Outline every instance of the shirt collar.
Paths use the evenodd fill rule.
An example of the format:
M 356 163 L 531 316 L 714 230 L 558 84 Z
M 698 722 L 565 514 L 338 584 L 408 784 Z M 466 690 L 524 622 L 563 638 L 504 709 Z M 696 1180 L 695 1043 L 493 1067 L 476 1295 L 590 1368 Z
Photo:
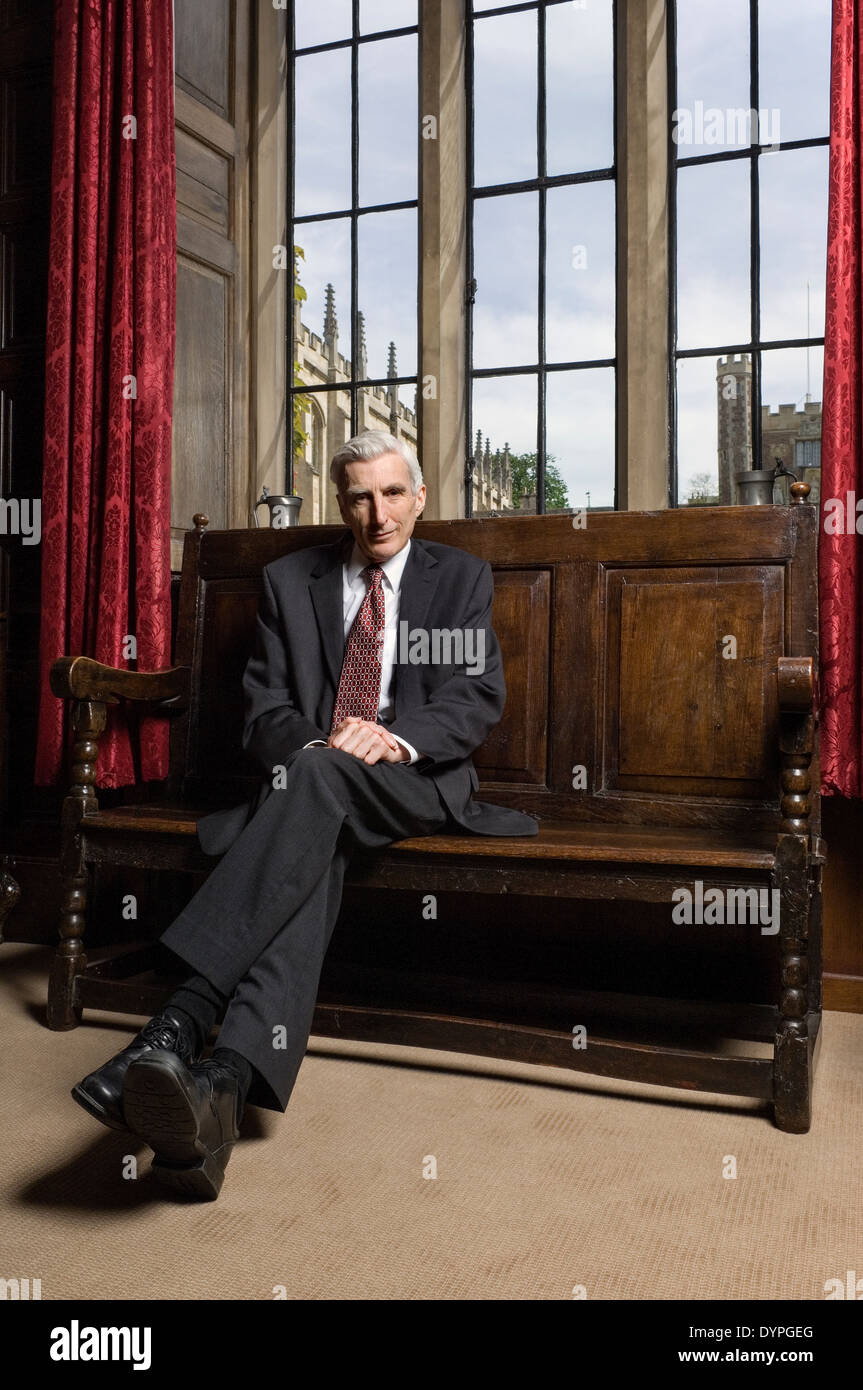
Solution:
M 404 569 L 408 559 L 411 545 L 410 537 L 404 547 L 397 553 L 381 564 L 384 576 L 393 592 L 398 590 Z M 359 548 L 355 541 L 352 551 L 346 566 L 346 580 L 351 587 L 356 583 L 362 571 L 371 563 Z

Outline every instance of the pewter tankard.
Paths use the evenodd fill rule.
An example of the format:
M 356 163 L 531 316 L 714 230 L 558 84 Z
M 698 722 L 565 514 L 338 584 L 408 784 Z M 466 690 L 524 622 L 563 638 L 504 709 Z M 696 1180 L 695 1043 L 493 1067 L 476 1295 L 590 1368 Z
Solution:
M 261 494 L 250 514 L 256 527 L 260 527 L 256 511 L 263 502 L 267 504 L 270 513 L 269 526 L 275 529 L 283 529 L 287 527 L 299 525 L 299 514 L 303 499 L 299 496 L 293 495 L 271 494 L 265 485 Z
M 774 470 L 746 470 L 735 474 L 735 480 L 738 486 L 741 505 L 772 505 L 774 498 L 774 481 L 784 475 L 798 482 L 797 475 L 783 465 L 778 459 Z

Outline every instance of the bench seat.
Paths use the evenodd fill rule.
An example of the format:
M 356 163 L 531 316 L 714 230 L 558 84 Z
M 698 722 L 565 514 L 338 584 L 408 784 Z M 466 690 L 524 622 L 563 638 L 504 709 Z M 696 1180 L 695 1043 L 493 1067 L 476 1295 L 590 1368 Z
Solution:
M 648 864 L 657 866 L 736 869 L 770 874 L 775 867 L 776 835 L 769 832 L 725 832 L 703 827 L 688 828 L 635 825 L 606 825 L 551 820 L 541 822 L 537 837 L 491 837 L 450 834 L 404 839 L 387 848 L 386 855 L 402 855 L 414 852 L 429 856 L 487 859 L 562 861 L 570 863 Z M 97 811 L 87 818 L 88 834 L 195 836 L 198 819 L 210 812 L 183 806 L 132 805 Z

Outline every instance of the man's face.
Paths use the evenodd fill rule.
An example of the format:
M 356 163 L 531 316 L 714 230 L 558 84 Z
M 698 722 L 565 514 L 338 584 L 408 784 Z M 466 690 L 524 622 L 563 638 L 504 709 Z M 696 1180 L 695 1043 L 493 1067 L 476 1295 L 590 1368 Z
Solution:
M 409 472 L 403 459 L 397 453 L 389 453 L 370 461 L 354 461 L 345 466 L 338 501 L 343 520 L 350 528 L 359 547 L 371 561 L 382 563 L 401 550 L 413 532 L 415 524 L 425 505 L 426 487 L 422 484 L 416 496 L 412 493 Z

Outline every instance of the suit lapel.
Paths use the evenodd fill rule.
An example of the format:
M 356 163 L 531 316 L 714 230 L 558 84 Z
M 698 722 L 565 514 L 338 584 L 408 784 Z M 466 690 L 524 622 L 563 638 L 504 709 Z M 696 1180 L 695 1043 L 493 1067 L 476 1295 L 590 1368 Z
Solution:
M 342 537 L 320 561 L 309 581 L 309 590 L 317 621 L 324 657 L 335 691 L 337 691 L 340 677 L 344 651 L 343 586 L 343 563 L 345 555 L 346 537 Z
M 408 634 L 413 629 L 423 627 L 438 581 L 437 562 L 425 548 L 424 544 L 414 536 L 406 565 L 402 577 L 400 592 L 398 626 L 406 622 Z M 400 696 L 403 691 L 403 669 L 397 659 L 394 668 L 394 702 L 396 717 L 401 713 Z M 401 651 L 397 633 L 396 656 Z

